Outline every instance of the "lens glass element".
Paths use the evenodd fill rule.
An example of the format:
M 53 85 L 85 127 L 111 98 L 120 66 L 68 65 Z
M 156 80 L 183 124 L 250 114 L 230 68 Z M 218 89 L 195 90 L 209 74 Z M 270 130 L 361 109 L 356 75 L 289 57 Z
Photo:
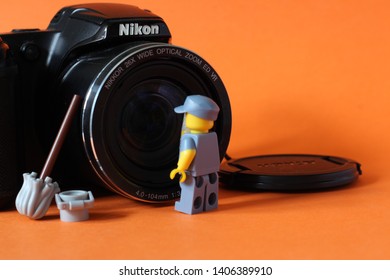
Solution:
M 122 152 L 128 159 L 134 161 L 137 165 L 151 168 L 163 165 L 166 160 L 170 158 L 169 154 L 164 153 L 156 162 L 155 152 L 162 150 L 169 151 L 166 147 L 180 135 L 180 124 L 176 115 L 172 109 L 175 104 L 179 104 L 185 92 L 170 82 L 163 80 L 148 80 L 137 85 L 128 92 L 128 99 L 121 109 L 120 130 L 116 135 Z

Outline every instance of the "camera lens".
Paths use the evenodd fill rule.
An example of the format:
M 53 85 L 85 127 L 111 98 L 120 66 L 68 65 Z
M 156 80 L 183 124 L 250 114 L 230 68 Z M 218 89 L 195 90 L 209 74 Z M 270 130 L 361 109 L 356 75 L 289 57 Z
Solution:
M 179 182 L 170 180 L 169 173 L 176 166 L 179 150 L 179 142 L 182 126 L 182 116 L 175 114 L 173 109 L 182 104 L 187 96 L 193 94 L 203 94 L 215 100 L 222 109 L 213 129 L 218 133 L 221 159 L 226 151 L 230 136 L 231 124 L 231 116 L 229 100 L 222 82 L 217 74 L 205 60 L 196 54 L 183 48 L 161 43 L 141 43 L 119 47 L 82 57 L 71 67 L 67 70 L 61 83 L 64 90 L 81 91 L 85 92 L 79 135 L 82 139 L 82 147 L 95 176 L 107 187 L 125 196 L 147 201 L 166 201 L 176 199 L 180 194 Z
M 171 110 L 174 105 L 179 103 L 185 94 L 182 90 L 166 80 L 149 80 L 138 84 L 123 95 L 127 97 L 124 103 L 116 105 L 123 108 L 118 109 L 119 121 L 118 131 L 113 131 L 112 137 L 117 138 L 120 150 L 127 158 L 139 166 L 143 166 L 147 168 L 158 168 L 173 159 L 172 158 L 170 146 L 171 141 L 180 135 L 180 125 L 173 111 Z M 156 151 L 162 151 L 162 153 L 156 153 Z

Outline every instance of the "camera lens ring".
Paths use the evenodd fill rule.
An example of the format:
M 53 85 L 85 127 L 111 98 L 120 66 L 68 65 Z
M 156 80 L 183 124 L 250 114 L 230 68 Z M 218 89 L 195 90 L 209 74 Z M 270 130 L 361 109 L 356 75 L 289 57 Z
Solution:
M 118 166 L 114 166 L 110 153 L 115 150 L 115 145 L 107 142 L 104 122 L 108 115 L 113 115 L 112 110 L 105 108 L 113 93 L 131 77 L 137 76 L 142 77 L 145 71 L 149 71 L 158 64 L 166 64 L 167 74 L 162 73 L 154 77 L 155 81 L 159 79 L 171 90 L 183 91 L 179 95 L 183 97 L 174 102 L 173 107 L 184 101 L 184 94 L 194 94 L 203 92 L 188 92 L 185 84 L 189 81 L 183 81 L 183 86 L 174 76 L 170 82 L 170 77 L 177 71 L 193 84 L 203 84 L 196 87 L 200 90 L 205 89 L 217 100 L 221 108 L 220 125 L 216 125 L 215 129 L 219 135 L 224 135 L 223 139 L 220 139 L 220 154 L 222 158 L 227 148 L 230 136 L 231 124 L 230 106 L 227 94 L 222 82 L 212 67 L 202 58 L 196 54 L 183 48 L 162 43 L 144 43 L 126 49 L 116 56 L 105 66 L 90 86 L 83 105 L 81 125 L 84 147 L 89 161 L 95 172 L 106 185 L 117 193 L 140 200 L 152 202 L 173 200 L 179 196 L 179 188 L 177 182 L 171 182 L 167 185 L 162 184 L 161 188 L 154 187 L 146 182 L 142 183 L 137 182 L 134 178 L 126 179 L 124 174 L 120 174 Z M 142 78 L 139 79 L 134 87 L 142 85 Z M 177 155 L 179 146 L 176 151 L 169 154 Z M 175 123 L 176 127 L 180 127 L 182 123 Z M 169 180 L 169 172 L 166 172 L 167 180 Z M 114 130 L 108 129 L 108 135 Z M 102 150 L 109 153 L 102 154 Z M 173 160 L 177 159 L 176 155 Z

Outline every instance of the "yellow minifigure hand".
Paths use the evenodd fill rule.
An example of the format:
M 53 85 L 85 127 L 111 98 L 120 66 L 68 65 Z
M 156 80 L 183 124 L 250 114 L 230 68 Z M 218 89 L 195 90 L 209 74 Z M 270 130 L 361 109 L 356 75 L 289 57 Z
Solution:
M 174 179 L 175 175 L 179 173 L 181 176 L 179 182 L 182 183 L 186 180 L 186 174 L 184 170 L 177 168 L 173 170 L 172 170 L 170 174 L 170 178 L 173 179 Z
M 170 178 L 173 179 L 177 173 L 180 173 L 181 177 L 180 179 L 180 183 L 182 183 L 186 180 L 187 174 L 184 172 L 188 170 L 188 169 L 191 163 L 194 158 L 196 153 L 196 149 L 188 149 L 180 152 L 178 164 L 176 169 L 172 170 L 170 174 Z

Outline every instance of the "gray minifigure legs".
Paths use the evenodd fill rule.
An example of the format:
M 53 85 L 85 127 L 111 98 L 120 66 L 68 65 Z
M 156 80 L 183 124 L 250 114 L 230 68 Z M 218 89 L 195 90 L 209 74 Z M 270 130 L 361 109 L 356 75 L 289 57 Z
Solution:
M 180 201 L 175 202 L 175 210 L 185 213 L 190 214 L 194 214 L 215 209 L 218 207 L 218 176 L 216 172 L 211 174 L 195 177 L 188 175 L 186 181 L 180 184 L 181 190 L 181 194 Z
M 207 176 L 208 182 L 205 188 L 205 194 L 204 199 L 205 197 L 204 206 L 204 211 L 209 211 L 217 208 L 218 206 L 218 188 L 219 182 L 217 173 L 212 173 Z

